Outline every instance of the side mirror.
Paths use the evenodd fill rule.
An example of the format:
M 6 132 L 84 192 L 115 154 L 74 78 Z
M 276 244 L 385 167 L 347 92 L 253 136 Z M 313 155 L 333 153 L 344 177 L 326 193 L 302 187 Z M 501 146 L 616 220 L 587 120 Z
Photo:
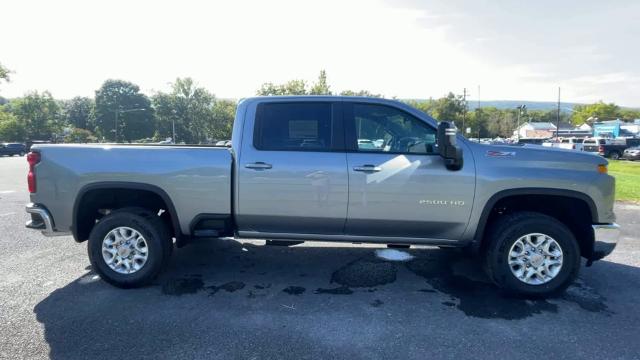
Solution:
M 438 126 L 437 138 L 438 144 L 438 149 L 440 156 L 444 159 L 445 165 L 448 170 L 460 170 L 463 165 L 463 150 L 457 144 L 456 134 L 457 132 L 456 126 L 449 122 L 440 122 Z

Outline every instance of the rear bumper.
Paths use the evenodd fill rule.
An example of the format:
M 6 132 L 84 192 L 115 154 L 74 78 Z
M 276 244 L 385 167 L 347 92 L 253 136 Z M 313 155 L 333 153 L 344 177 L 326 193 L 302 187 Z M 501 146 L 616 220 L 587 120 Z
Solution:
M 606 224 L 592 225 L 594 233 L 594 246 L 593 250 L 592 261 L 598 260 L 603 258 L 610 254 L 615 249 L 620 237 L 620 226 L 615 223 L 610 224 Z
M 628 160 L 640 160 L 640 154 L 636 155 L 633 155 L 626 153 L 624 154 L 623 154 L 622 158 Z
M 62 236 L 71 234 L 68 232 L 64 232 L 56 231 L 54 227 L 54 223 L 50 213 L 47 209 L 43 207 L 33 203 L 28 203 L 25 208 L 26 212 L 31 215 L 31 220 L 27 221 L 25 225 L 27 228 L 41 230 L 42 234 L 46 236 Z

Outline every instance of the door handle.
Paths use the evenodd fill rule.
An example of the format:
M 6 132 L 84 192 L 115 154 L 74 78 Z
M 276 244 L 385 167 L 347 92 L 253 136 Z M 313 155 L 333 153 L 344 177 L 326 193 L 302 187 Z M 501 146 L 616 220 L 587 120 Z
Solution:
M 378 172 L 382 170 L 382 168 L 374 165 L 365 164 L 367 165 L 357 166 L 353 168 L 354 171 L 365 172 Z
M 245 168 L 257 170 L 262 170 L 271 169 L 273 165 L 262 162 L 256 162 L 254 163 L 250 163 L 245 165 Z

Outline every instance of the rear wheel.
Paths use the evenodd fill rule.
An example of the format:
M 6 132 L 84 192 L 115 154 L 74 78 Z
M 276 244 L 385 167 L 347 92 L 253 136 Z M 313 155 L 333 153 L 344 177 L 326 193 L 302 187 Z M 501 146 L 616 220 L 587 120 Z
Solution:
M 569 229 L 556 219 L 543 214 L 532 212 L 519 212 L 509 215 L 505 215 L 494 223 L 488 235 L 489 242 L 485 252 L 485 267 L 490 278 L 500 287 L 509 293 L 532 296 L 547 296 L 563 291 L 577 276 L 580 264 L 580 251 L 577 241 Z
M 609 156 L 612 160 L 616 160 L 620 159 L 621 156 L 619 152 L 615 151 L 614 151 L 610 153 Z
M 167 262 L 171 253 L 172 243 L 168 229 L 160 217 L 144 209 L 136 208 L 128 208 L 112 212 L 100 220 L 91 231 L 88 242 L 88 248 L 89 256 L 93 269 L 107 282 L 118 287 L 127 288 L 139 287 L 148 284 L 158 275 Z

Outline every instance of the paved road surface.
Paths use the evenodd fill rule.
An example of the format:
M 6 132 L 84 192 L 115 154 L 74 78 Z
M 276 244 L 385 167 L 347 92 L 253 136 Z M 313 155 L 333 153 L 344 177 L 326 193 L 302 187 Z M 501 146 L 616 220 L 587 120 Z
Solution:
M 77 244 L 69 237 L 45 238 L 22 227 L 27 218 L 22 208 L 29 198 L 24 184 L 26 169 L 24 158 L 0 158 L 0 358 L 112 359 L 127 358 L 227 358 L 350 358 L 521 358 L 640 358 L 640 335 L 640 206 L 620 204 L 615 208 L 624 230 L 624 241 L 611 257 L 582 270 L 579 281 L 561 297 L 547 300 L 505 299 L 486 280 L 476 264 L 453 252 L 424 247 L 408 251 L 416 258 L 406 263 L 383 262 L 374 256 L 379 247 L 322 243 L 298 245 L 290 248 L 262 246 L 262 242 L 201 241 L 175 252 L 170 267 L 153 286 L 136 290 L 120 290 L 103 283 L 90 269 L 86 254 L 86 243 Z

